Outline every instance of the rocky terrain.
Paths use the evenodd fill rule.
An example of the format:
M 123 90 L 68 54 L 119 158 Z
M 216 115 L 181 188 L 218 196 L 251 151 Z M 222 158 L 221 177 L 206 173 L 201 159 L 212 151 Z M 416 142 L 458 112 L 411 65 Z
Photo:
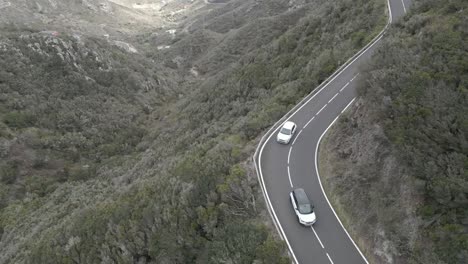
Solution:
M 191 1 L 187 0 L 145 1 L 66 0 L 2 1 L 0 8 L 0 263 L 288 263 L 284 245 L 269 226 L 255 176 L 248 163 L 259 136 L 292 106 L 377 33 L 385 23 L 384 1 L 271 0 Z

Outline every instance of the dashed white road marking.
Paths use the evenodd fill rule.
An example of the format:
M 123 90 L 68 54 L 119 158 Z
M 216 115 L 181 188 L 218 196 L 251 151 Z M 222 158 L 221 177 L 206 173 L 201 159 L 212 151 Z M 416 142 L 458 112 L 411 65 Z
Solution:
M 299 138 L 299 134 L 300 135 L 302 131 L 301 129 L 293 141 L 292 145 L 294 145 L 295 141 L 296 143 L 297 138 Z
M 342 228 L 356 249 L 359 253 L 366 264 L 370 264 L 369 263 L 361 251 L 347 231 L 344 226 L 331 204 L 326 194 L 322 184 L 318 167 L 318 152 L 320 144 L 321 141 L 323 137 L 332 126 L 333 126 L 340 116 L 339 114 L 329 125 L 318 139 L 315 151 L 315 168 L 318 181 L 322 192 L 329 206 Z M 345 108 L 342 112 L 343 112 L 355 101 L 355 97 L 352 100 Z
M 323 249 L 324 247 L 324 246 L 316 232 L 314 228 L 313 227 L 312 225 L 311 228 L 316 237 L 320 244 Z
M 268 211 L 274 223 L 277 230 L 281 237 L 286 243 L 290 254 L 296 264 L 299 263 L 292 247 L 281 224 L 273 206 L 267 189 L 262 171 L 261 157 L 267 142 L 269 142 L 275 131 L 279 129 L 278 123 L 285 117 L 283 117 L 273 125 L 261 139 L 262 144 L 258 145 L 254 154 L 254 163 L 258 179 L 261 184 L 262 193 L 266 201 Z M 387 0 L 387 9 L 389 14 L 387 23 L 380 33 L 365 46 L 353 56 L 350 58 L 328 78 L 324 81 L 327 83 L 320 88 L 320 85 L 311 93 L 313 93 L 310 97 L 306 96 L 298 103 L 299 107 L 296 109 L 291 109 L 286 115 L 294 116 L 298 112 L 306 105 L 339 76 L 349 67 L 355 63 L 358 59 L 381 40 L 388 27 L 392 22 L 392 12 L 389 0 Z M 342 228 L 348 236 L 351 241 L 366 263 L 368 264 L 367 260 L 350 236 L 339 219 L 325 194 L 325 197 L 330 207 L 334 213 Z M 324 192 L 323 187 L 321 186 L 323 194 Z M 319 144 L 321 138 L 319 138 Z
M 315 116 L 314 116 L 305 124 L 304 128 L 306 128 L 313 119 L 314 121 Z
M 288 162 L 288 166 L 290 162 L 290 157 L 292 149 L 292 145 L 289 150 L 287 164 Z
M 339 91 L 341 92 L 348 86 L 350 82 L 349 82 L 345 84 Z
M 328 258 L 331 263 L 331 264 L 335 264 L 334 263 L 331 258 L 329 254 L 327 252 L 326 254 Z
M 316 116 L 320 114 L 319 113 L 329 104 L 325 104 L 316 114 Z
M 354 80 L 359 74 L 358 72 L 357 74 L 353 76 L 350 80 L 351 81 L 349 81 L 338 91 L 341 92 L 350 84 L 350 83 L 354 81 Z
M 290 173 L 290 168 L 288 164 L 287 168 L 288 176 L 291 188 L 293 188 L 293 185 Z
M 337 97 L 339 93 L 337 93 L 327 102 L 330 103 Z
M 353 77 L 350 81 L 351 82 L 360 74 L 358 73 L 354 76 Z

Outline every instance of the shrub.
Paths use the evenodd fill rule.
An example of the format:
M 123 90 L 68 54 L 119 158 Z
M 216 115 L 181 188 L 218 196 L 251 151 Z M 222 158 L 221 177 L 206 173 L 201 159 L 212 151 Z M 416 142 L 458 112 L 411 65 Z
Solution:
M 3 122 L 7 125 L 12 128 L 25 128 L 34 125 L 35 120 L 34 116 L 28 113 L 22 112 L 12 112 L 5 114 L 3 118 Z

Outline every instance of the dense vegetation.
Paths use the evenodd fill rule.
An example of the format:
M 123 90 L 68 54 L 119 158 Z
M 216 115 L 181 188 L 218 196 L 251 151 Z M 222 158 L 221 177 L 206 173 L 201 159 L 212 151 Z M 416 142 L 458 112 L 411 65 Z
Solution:
M 284 256 L 285 247 L 264 224 L 263 207 L 255 176 L 246 162 L 250 157 L 260 134 L 380 30 L 386 20 L 383 1 L 305 1 L 292 11 L 289 0 L 272 1 L 232 1 L 193 23 L 192 27 L 176 36 L 168 50 L 156 51 L 151 34 L 145 33 L 138 37 L 140 54 L 128 54 L 104 40 L 86 37 L 77 38 L 64 34 L 58 36 L 20 29 L 4 29 L 0 42 L 0 75 L 1 99 L 0 118 L 1 165 L 0 262 L 85 263 L 254 263 L 289 263 Z M 220 24 L 224 17 L 236 18 L 232 23 Z M 189 74 L 190 69 L 197 69 L 197 75 Z M 206 27 L 196 27 L 202 20 Z M 234 15 L 236 9 L 246 10 Z
M 468 259 L 468 62 L 468 2 L 459 0 L 445 1 L 420 0 L 415 2 L 411 13 L 393 27 L 365 70 L 359 91 L 358 109 L 344 120 L 327 143 L 337 153 L 334 173 L 343 176 L 331 178 L 328 186 L 340 193 L 337 199 L 349 216 L 358 217 L 353 228 L 365 234 L 369 229 L 381 234 L 389 241 L 386 259 L 404 263 L 465 263 Z M 353 173 L 347 174 L 339 164 L 353 160 Z M 372 214 L 363 218 L 357 207 L 367 208 Z M 376 241 L 376 235 L 367 242 L 368 246 Z M 369 253 L 382 256 L 376 249 Z M 383 128 L 383 134 L 379 134 L 379 128 Z M 362 193 L 362 188 L 370 191 Z M 356 157 L 360 151 L 362 157 Z M 345 186 L 352 183 L 353 187 Z
M 137 145 L 142 143 L 142 138 L 146 131 L 144 121 L 148 114 L 149 105 L 157 106 L 167 95 L 156 87 L 155 70 L 137 59 L 129 60 L 129 56 L 119 49 L 99 40 L 90 39 L 83 43 L 66 36 L 62 39 L 39 33 L 10 31 L 4 30 L 2 35 L 0 69 L 0 88 L 2 92 L 0 96 L 0 133 L 2 146 L 1 181 L 8 186 L 3 195 L 2 203 L 7 203 L 11 199 L 22 199 L 26 193 L 43 196 L 57 187 L 57 183 L 68 181 L 86 180 L 94 176 L 97 166 L 111 157 L 126 156 L 138 151 Z M 157 93 L 149 99 L 143 96 Z M 145 87 L 140 84 L 143 78 Z

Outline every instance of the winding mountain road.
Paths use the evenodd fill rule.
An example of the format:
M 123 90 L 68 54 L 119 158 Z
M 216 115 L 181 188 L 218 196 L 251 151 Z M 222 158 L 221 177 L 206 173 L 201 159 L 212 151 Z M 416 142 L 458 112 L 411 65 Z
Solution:
M 332 207 L 324 191 L 318 175 L 317 159 L 318 147 L 323 136 L 338 118 L 355 99 L 356 78 L 359 74 L 358 67 L 370 58 L 388 26 L 396 19 L 404 15 L 410 4 L 410 0 L 388 0 L 389 17 L 387 26 L 375 39 L 354 56 L 308 96 L 297 105 L 271 128 L 262 139 L 254 156 L 254 163 L 256 167 L 259 180 L 271 215 L 280 234 L 287 244 L 291 255 L 294 261 L 301 264 L 314 263 L 351 264 L 368 262 L 342 224 Z M 311 227 L 301 226 L 297 221 L 289 200 L 289 192 L 295 188 L 304 188 L 310 198 L 314 203 L 318 221 Z M 275 140 L 277 131 L 282 123 L 287 120 L 295 122 L 298 127 L 296 134 L 289 145 L 278 144 Z

